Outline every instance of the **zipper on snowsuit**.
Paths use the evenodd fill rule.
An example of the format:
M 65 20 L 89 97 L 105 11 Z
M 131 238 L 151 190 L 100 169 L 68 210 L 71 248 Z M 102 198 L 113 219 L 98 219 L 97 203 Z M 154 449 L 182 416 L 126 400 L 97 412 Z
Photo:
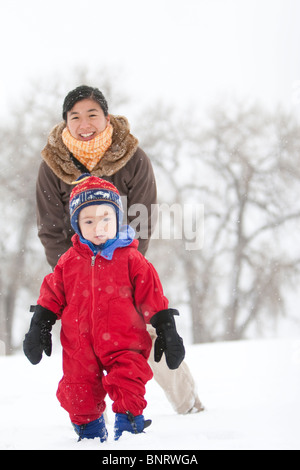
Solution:
M 90 320 L 91 330 L 90 332 L 91 336 L 93 342 L 94 340 L 94 321 L 95 301 L 95 295 L 94 291 L 95 277 L 95 263 L 97 254 L 92 256 L 91 261 L 92 272 L 91 273 L 91 282 L 92 290 L 91 294 L 92 304 L 92 308 L 90 314 Z

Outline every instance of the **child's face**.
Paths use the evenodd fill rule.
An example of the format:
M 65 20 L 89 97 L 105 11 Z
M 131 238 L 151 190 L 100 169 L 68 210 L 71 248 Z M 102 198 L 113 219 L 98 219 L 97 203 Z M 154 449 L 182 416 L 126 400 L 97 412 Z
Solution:
M 108 240 L 115 238 L 117 230 L 117 219 L 115 210 L 109 205 L 91 205 L 93 206 L 88 206 L 82 209 L 79 215 L 79 227 L 84 238 L 96 245 L 104 244 Z

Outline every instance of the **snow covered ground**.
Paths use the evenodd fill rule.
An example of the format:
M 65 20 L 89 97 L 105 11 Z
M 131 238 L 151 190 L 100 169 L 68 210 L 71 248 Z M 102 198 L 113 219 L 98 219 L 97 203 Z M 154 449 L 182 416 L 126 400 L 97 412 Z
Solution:
M 57 352 L 50 358 L 46 358 L 37 366 L 33 366 L 21 355 L 10 357 L 0 357 L 1 383 L 0 394 L 0 450 L 40 449 L 49 450 L 99 450 L 110 452 L 124 450 L 239 450 L 300 450 L 300 339 L 233 342 L 191 346 L 187 347 L 187 360 L 197 382 L 200 397 L 207 409 L 204 413 L 180 417 L 174 413 L 163 393 L 154 380 L 149 383 L 147 394 L 148 406 L 144 417 L 153 419 L 153 423 L 146 433 L 138 436 L 126 434 L 116 444 L 113 440 L 113 415 L 109 404 L 108 419 L 109 441 L 101 445 L 98 440 L 77 442 L 67 414 L 60 406 L 55 395 L 58 382 L 61 377 L 61 357 Z

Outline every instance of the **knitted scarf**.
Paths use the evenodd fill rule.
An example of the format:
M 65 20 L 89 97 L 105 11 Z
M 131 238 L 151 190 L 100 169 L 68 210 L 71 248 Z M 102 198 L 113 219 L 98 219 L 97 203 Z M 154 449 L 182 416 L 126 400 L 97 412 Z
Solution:
M 78 160 L 90 171 L 94 170 L 93 169 L 101 159 L 112 143 L 113 126 L 109 124 L 104 131 L 99 134 L 98 136 L 91 140 L 86 142 L 75 139 L 70 133 L 67 127 L 63 130 L 62 135 L 62 139 L 64 143 L 68 149 L 74 156 Z

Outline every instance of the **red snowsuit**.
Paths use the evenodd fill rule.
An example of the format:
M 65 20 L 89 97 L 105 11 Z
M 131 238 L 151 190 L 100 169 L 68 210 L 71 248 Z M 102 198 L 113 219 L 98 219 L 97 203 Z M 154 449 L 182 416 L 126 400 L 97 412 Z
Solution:
M 138 242 L 134 240 L 129 247 L 115 249 L 112 261 L 105 259 L 99 254 L 94 257 L 89 247 L 80 242 L 78 235 L 73 235 L 73 246 L 60 259 L 53 273 L 46 276 L 41 288 L 38 304 L 52 311 L 61 319 L 61 341 L 63 349 L 63 377 L 59 384 L 57 396 L 63 408 L 67 410 L 73 423 L 80 425 L 96 419 L 102 414 L 105 408 L 104 396 L 108 393 L 113 402 L 113 411 L 120 414 L 129 411 L 135 416 L 141 414 L 146 406 L 145 395 L 145 384 L 154 376 L 148 364 L 152 343 L 146 327 L 153 315 L 160 311 L 168 308 L 168 301 L 164 296 L 161 284 L 155 269 L 137 250 Z

